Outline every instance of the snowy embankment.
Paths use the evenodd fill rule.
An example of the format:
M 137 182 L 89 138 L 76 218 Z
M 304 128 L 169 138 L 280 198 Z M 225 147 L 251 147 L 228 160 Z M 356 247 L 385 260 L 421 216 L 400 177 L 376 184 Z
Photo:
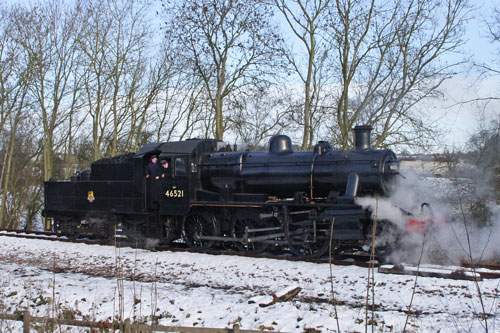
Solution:
M 156 315 L 161 325 L 228 327 L 239 321 L 243 329 L 269 329 L 293 332 L 313 328 L 323 332 L 336 330 L 329 265 L 227 256 L 218 256 L 188 253 L 156 252 L 128 248 L 116 249 L 111 246 L 88 245 L 0 236 L 0 311 L 11 313 L 29 306 L 33 315 L 43 316 L 51 312 L 51 299 L 54 292 L 58 313 L 78 319 L 105 320 L 119 314 L 119 299 L 116 291 L 118 283 L 115 274 L 117 257 L 123 273 L 124 305 L 122 309 L 125 317 L 135 318 Z M 410 319 L 412 331 L 454 332 L 459 331 L 485 331 L 478 314 L 482 312 L 474 282 L 419 277 L 412 309 L 419 315 Z M 365 304 L 368 269 L 351 266 L 333 266 L 333 283 L 341 332 L 365 331 Z M 414 277 L 375 273 L 375 299 L 376 331 L 402 331 L 406 316 L 405 310 L 410 301 Z M 479 282 L 486 311 L 491 315 L 488 321 L 490 332 L 500 328 L 500 320 L 495 315 L 500 312 L 498 300 L 500 279 Z M 268 296 L 293 287 L 303 288 L 299 294 L 291 300 L 264 307 L 259 306 L 259 296 Z M 0 322 L 0 331 L 11 324 Z

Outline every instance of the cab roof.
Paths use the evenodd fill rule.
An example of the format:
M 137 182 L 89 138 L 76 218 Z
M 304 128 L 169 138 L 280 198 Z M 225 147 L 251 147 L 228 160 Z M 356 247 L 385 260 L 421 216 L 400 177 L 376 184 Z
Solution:
M 154 154 L 190 154 L 196 150 L 200 150 L 205 151 L 215 149 L 217 142 L 222 142 L 214 139 L 189 139 L 184 141 L 152 143 L 147 144 L 139 149 L 137 153 L 133 156 L 136 158 L 141 158 L 147 155 Z

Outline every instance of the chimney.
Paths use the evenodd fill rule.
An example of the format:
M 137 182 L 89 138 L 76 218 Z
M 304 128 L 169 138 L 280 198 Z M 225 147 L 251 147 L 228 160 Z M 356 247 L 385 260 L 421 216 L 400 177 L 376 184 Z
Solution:
M 353 128 L 354 134 L 354 151 L 362 151 L 371 149 L 370 135 L 371 133 L 372 127 L 368 125 L 358 125 Z

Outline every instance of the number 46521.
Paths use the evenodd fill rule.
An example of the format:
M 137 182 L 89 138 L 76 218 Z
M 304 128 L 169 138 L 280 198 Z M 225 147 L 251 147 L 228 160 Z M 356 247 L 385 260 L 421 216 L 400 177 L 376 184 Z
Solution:
M 176 198 L 184 197 L 184 190 L 179 190 L 175 189 L 177 190 L 167 190 L 165 194 L 167 197 Z

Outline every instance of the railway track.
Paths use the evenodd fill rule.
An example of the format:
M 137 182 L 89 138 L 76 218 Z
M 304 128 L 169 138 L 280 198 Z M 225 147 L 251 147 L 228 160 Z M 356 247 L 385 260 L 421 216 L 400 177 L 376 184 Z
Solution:
M 112 241 L 103 241 L 81 238 L 83 239 L 71 239 L 53 232 L 37 231 L 30 231 L 7 229 L 0 229 L 0 236 L 34 239 L 65 242 L 101 245 L 118 245 L 124 247 L 136 247 L 158 251 L 186 252 L 193 253 L 198 253 L 214 255 L 223 255 L 240 256 L 244 257 L 272 259 L 302 262 L 323 263 L 331 263 L 337 265 L 348 266 L 353 265 L 361 267 L 379 267 L 378 261 L 370 261 L 368 256 L 339 256 L 343 259 L 336 257 L 331 260 L 328 258 L 305 258 L 295 257 L 288 255 L 282 255 L 267 253 L 260 254 L 239 252 L 221 249 L 211 249 L 201 250 L 181 246 L 177 247 L 164 246 L 160 245 L 153 248 L 142 246 L 124 240 Z
M 10 229 L 4 229 L 0 228 L 0 236 L 12 237 L 33 239 L 37 239 L 44 240 L 65 242 L 76 243 L 92 244 L 101 245 L 112 245 L 112 243 L 110 242 L 96 240 L 84 239 L 70 239 L 66 237 L 53 232 L 37 231 L 33 231 Z
M 377 261 L 371 261 L 368 255 L 337 255 L 332 258 L 306 258 L 294 257 L 290 255 L 274 254 L 270 252 L 257 254 L 232 251 L 221 249 L 210 249 L 202 250 L 190 248 L 181 244 L 177 247 L 164 246 L 160 245 L 153 248 L 142 246 L 135 244 L 125 240 L 107 241 L 88 239 L 70 239 L 53 232 L 16 230 L 10 229 L 0 229 L 0 236 L 35 239 L 95 245 L 107 245 L 114 246 L 140 248 L 158 251 L 187 252 L 192 253 L 198 253 L 214 255 L 225 255 L 258 258 L 282 260 L 298 262 L 323 263 L 329 263 L 341 266 L 355 266 L 368 268 L 370 267 L 379 268 L 379 272 L 393 274 L 405 274 L 401 265 L 392 265 L 392 268 L 386 268 L 387 265 L 382 265 Z M 464 269 L 474 269 L 481 278 L 500 278 L 500 265 L 477 263 L 474 265 L 463 261 L 459 266 Z M 412 266 L 405 266 L 410 274 L 414 274 L 416 268 Z M 451 278 L 455 278 L 460 279 L 460 274 L 451 274 Z M 423 276 L 432 276 L 439 277 L 439 274 L 424 275 L 426 273 L 419 273 Z M 466 277 L 463 279 L 471 279 Z

